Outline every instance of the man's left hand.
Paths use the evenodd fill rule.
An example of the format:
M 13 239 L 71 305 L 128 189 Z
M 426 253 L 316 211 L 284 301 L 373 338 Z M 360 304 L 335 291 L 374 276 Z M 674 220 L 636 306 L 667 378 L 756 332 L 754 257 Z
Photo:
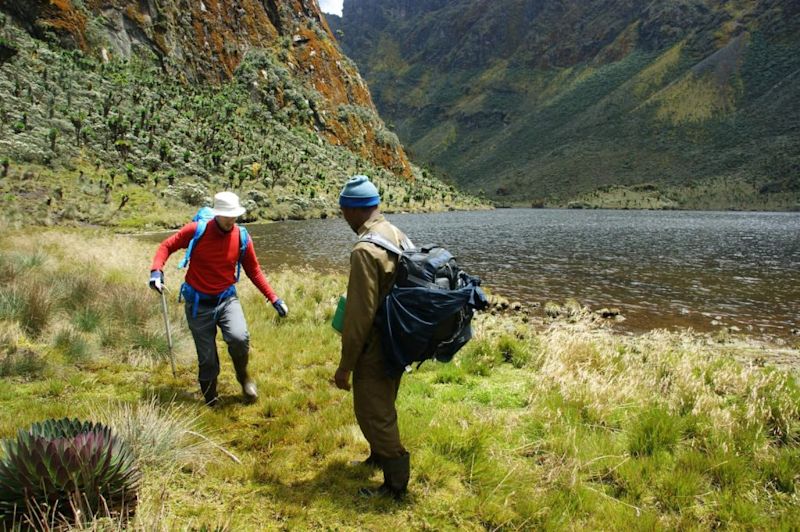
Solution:
M 280 317 L 283 318 L 287 316 L 289 311 L 288 307 L 282 299 L 278 299 L 272 304 L 273 306 Z
M 336 372 L 334 376 L 334 381 L 337 387 L 338 388 L 347 391 L 351 390 L 350 380 L 350 376 L 351 372 L 340 368 Z

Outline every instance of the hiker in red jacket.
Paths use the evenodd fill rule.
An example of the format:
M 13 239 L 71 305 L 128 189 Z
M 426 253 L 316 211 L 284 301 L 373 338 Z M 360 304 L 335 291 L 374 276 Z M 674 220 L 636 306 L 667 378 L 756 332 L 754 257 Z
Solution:
M 181 266 L 190 258 L 189 268 L 180 292 L 185 302 L 186 317 L 194 340 L 198 357 L 198 380 L 206 405 L 213 406 L 218 402 L 217 383 L 220 367 L 216 344 L 217 326 L 221 330 L 234 366 L 245 400 L 252 402 L 257 399 L 257 387 L 247 370 L 249 355 L 249 335 L 246 322 L 235 288 L 241 268 L 283 318 L 288 314 L 288 307 L 274 292 L 263 273 L 257 259 L 252 241 L 244 228 L 236 225 L 236 219 L 247 211 L 240 204 L 238 196 L 231 192 L 220 192 L 214 196 L 214 205 L 209 214 L 214 219 L 193 221 L 160 244 L 151 265 L 150 287 L 159 292 L 164 290 L 163 267 L 170 255 L 179 249 L 190 248 Z

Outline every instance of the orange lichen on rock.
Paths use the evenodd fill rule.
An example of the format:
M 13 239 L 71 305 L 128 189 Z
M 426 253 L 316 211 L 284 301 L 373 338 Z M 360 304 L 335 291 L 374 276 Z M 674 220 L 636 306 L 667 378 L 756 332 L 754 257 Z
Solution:
M 292 39 L 297 38 L 293 51 L 294 59 L 308 82 L 325 98 L 329 108 L 334 112 L 339 105 L 352 105 L 374 110 L 370 93 L 358 73 L 352 68 L 336 45 L 328 30 L 328 38 L 320 37 L 315 29 L 306 26 L 296 30 Z M 374 124 L 365 124 L 354 117 L 348 117 L 346 125 L 336 120 L 326 121 L 324 134 L 329 141 L 346 145 L 350 150 L 373 162 L 408 178 L 412 176 L 410 163 L 401 147 L 383 146 L 376 141 Z
M 357 73 L 347 71 L 343 64 L 344 58 L 339 49 L 334 46 L 332 40 L 318 38 L 315 32 L 311 29 L 303 28 L 297 33 L 306 44 L 297 47 L 294 54 L 304 71 L 310 75 L 310 81 L 316 90 L 322 94 L 334 104 L 352 104 L 373 107 L 370 95 Z
M 214 57 L 219 69 L 203 72 L 203 76 L 220 80 L 232 77 L 248 49 L 255 47 L 267 47 L 277 39 L 278 33 L 261 3 L 253 0 L 241 0 L 237 8 L 215 0 L 207 0 L 202 10 L 199 2 L 192 6 L 192 25 L 194 29 L 195 41 L 189 45 L 197 55 Z
M 384 146 L 377 142 L 375 135 L 375 128 L 370 124 L 364 124 L 358 116 L 351 115 L 346 117 L 341 117 L 337 120 L 332 120 L 326 125 L 327 129 L 322 133 L 330 143 L 345 145 L 350 151 L 409 180 L 413 180 L 413 176 L 410 163 L 401 147 Z
M 42 18 L 44 24 L 52 28 L 58 32 L 63 32 L 69 34 L 79 48 L 85 51 L 89 48 L 86 38 L 86 27 L 87 19 L 85 15 L 74 7 L 70 0 L 50 0 L 47 6 L 43 9 Z

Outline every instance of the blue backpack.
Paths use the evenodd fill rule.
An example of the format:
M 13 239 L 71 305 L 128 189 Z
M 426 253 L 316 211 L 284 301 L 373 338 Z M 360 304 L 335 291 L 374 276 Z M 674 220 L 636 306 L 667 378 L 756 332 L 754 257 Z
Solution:
M 197 223 L 195 233 L 187 248 L 185 255 L 178 265 L 178 269 L 183 269 L 189 264 L 192 252 L 197 242 L 205 232 L 208 222 L 212 220 L 214 216 L 212 209 L 208 207 L 202 207 L 191 220 Z M 242 260 L 246 251 L 249 239 L 249 235 L 245 227 L 239 225 L 240 243 L 240 251 L 237 264 L 236 283 L 239 280 Z
M 239 226 L 240 242 L 240 250 L 237 263 L 236 278 L 235 283 L 222 293 L 215 296 L 203 294 L 196 290 L 187 283 L 183 282 L 179 295 L 179 301 L 185 299 L 192 302 L 192 316 L 196 317 L 199 301 L 202 299 L 215 299 L 219 302 L 236 294 L 235 284 L 240 279 L 241 264 L 248 245 L 249 237 L 247 230 L 243 226 Z M 202 207 L 193 218 L 192 221 L 197 223 L 195 234 L 190 242 L 184 257 L 180 262 L 178 266 L 179 269 L 185 268 L 189 264 L 192 252 L 195 247 L 197 242 L 205 232 L 208 222 L 214 218 L 213 211 L 208 207 Z

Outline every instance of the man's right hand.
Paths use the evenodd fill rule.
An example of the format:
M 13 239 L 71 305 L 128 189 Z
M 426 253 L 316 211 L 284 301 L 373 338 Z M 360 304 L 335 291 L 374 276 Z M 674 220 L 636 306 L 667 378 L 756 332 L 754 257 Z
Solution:
M 153 270 L 150 275 L 149 284 L 150 288 L 159 292 L 159 293 L 163 293 L 164 288 L 165 288 L 163 272 L 158 270 Z

